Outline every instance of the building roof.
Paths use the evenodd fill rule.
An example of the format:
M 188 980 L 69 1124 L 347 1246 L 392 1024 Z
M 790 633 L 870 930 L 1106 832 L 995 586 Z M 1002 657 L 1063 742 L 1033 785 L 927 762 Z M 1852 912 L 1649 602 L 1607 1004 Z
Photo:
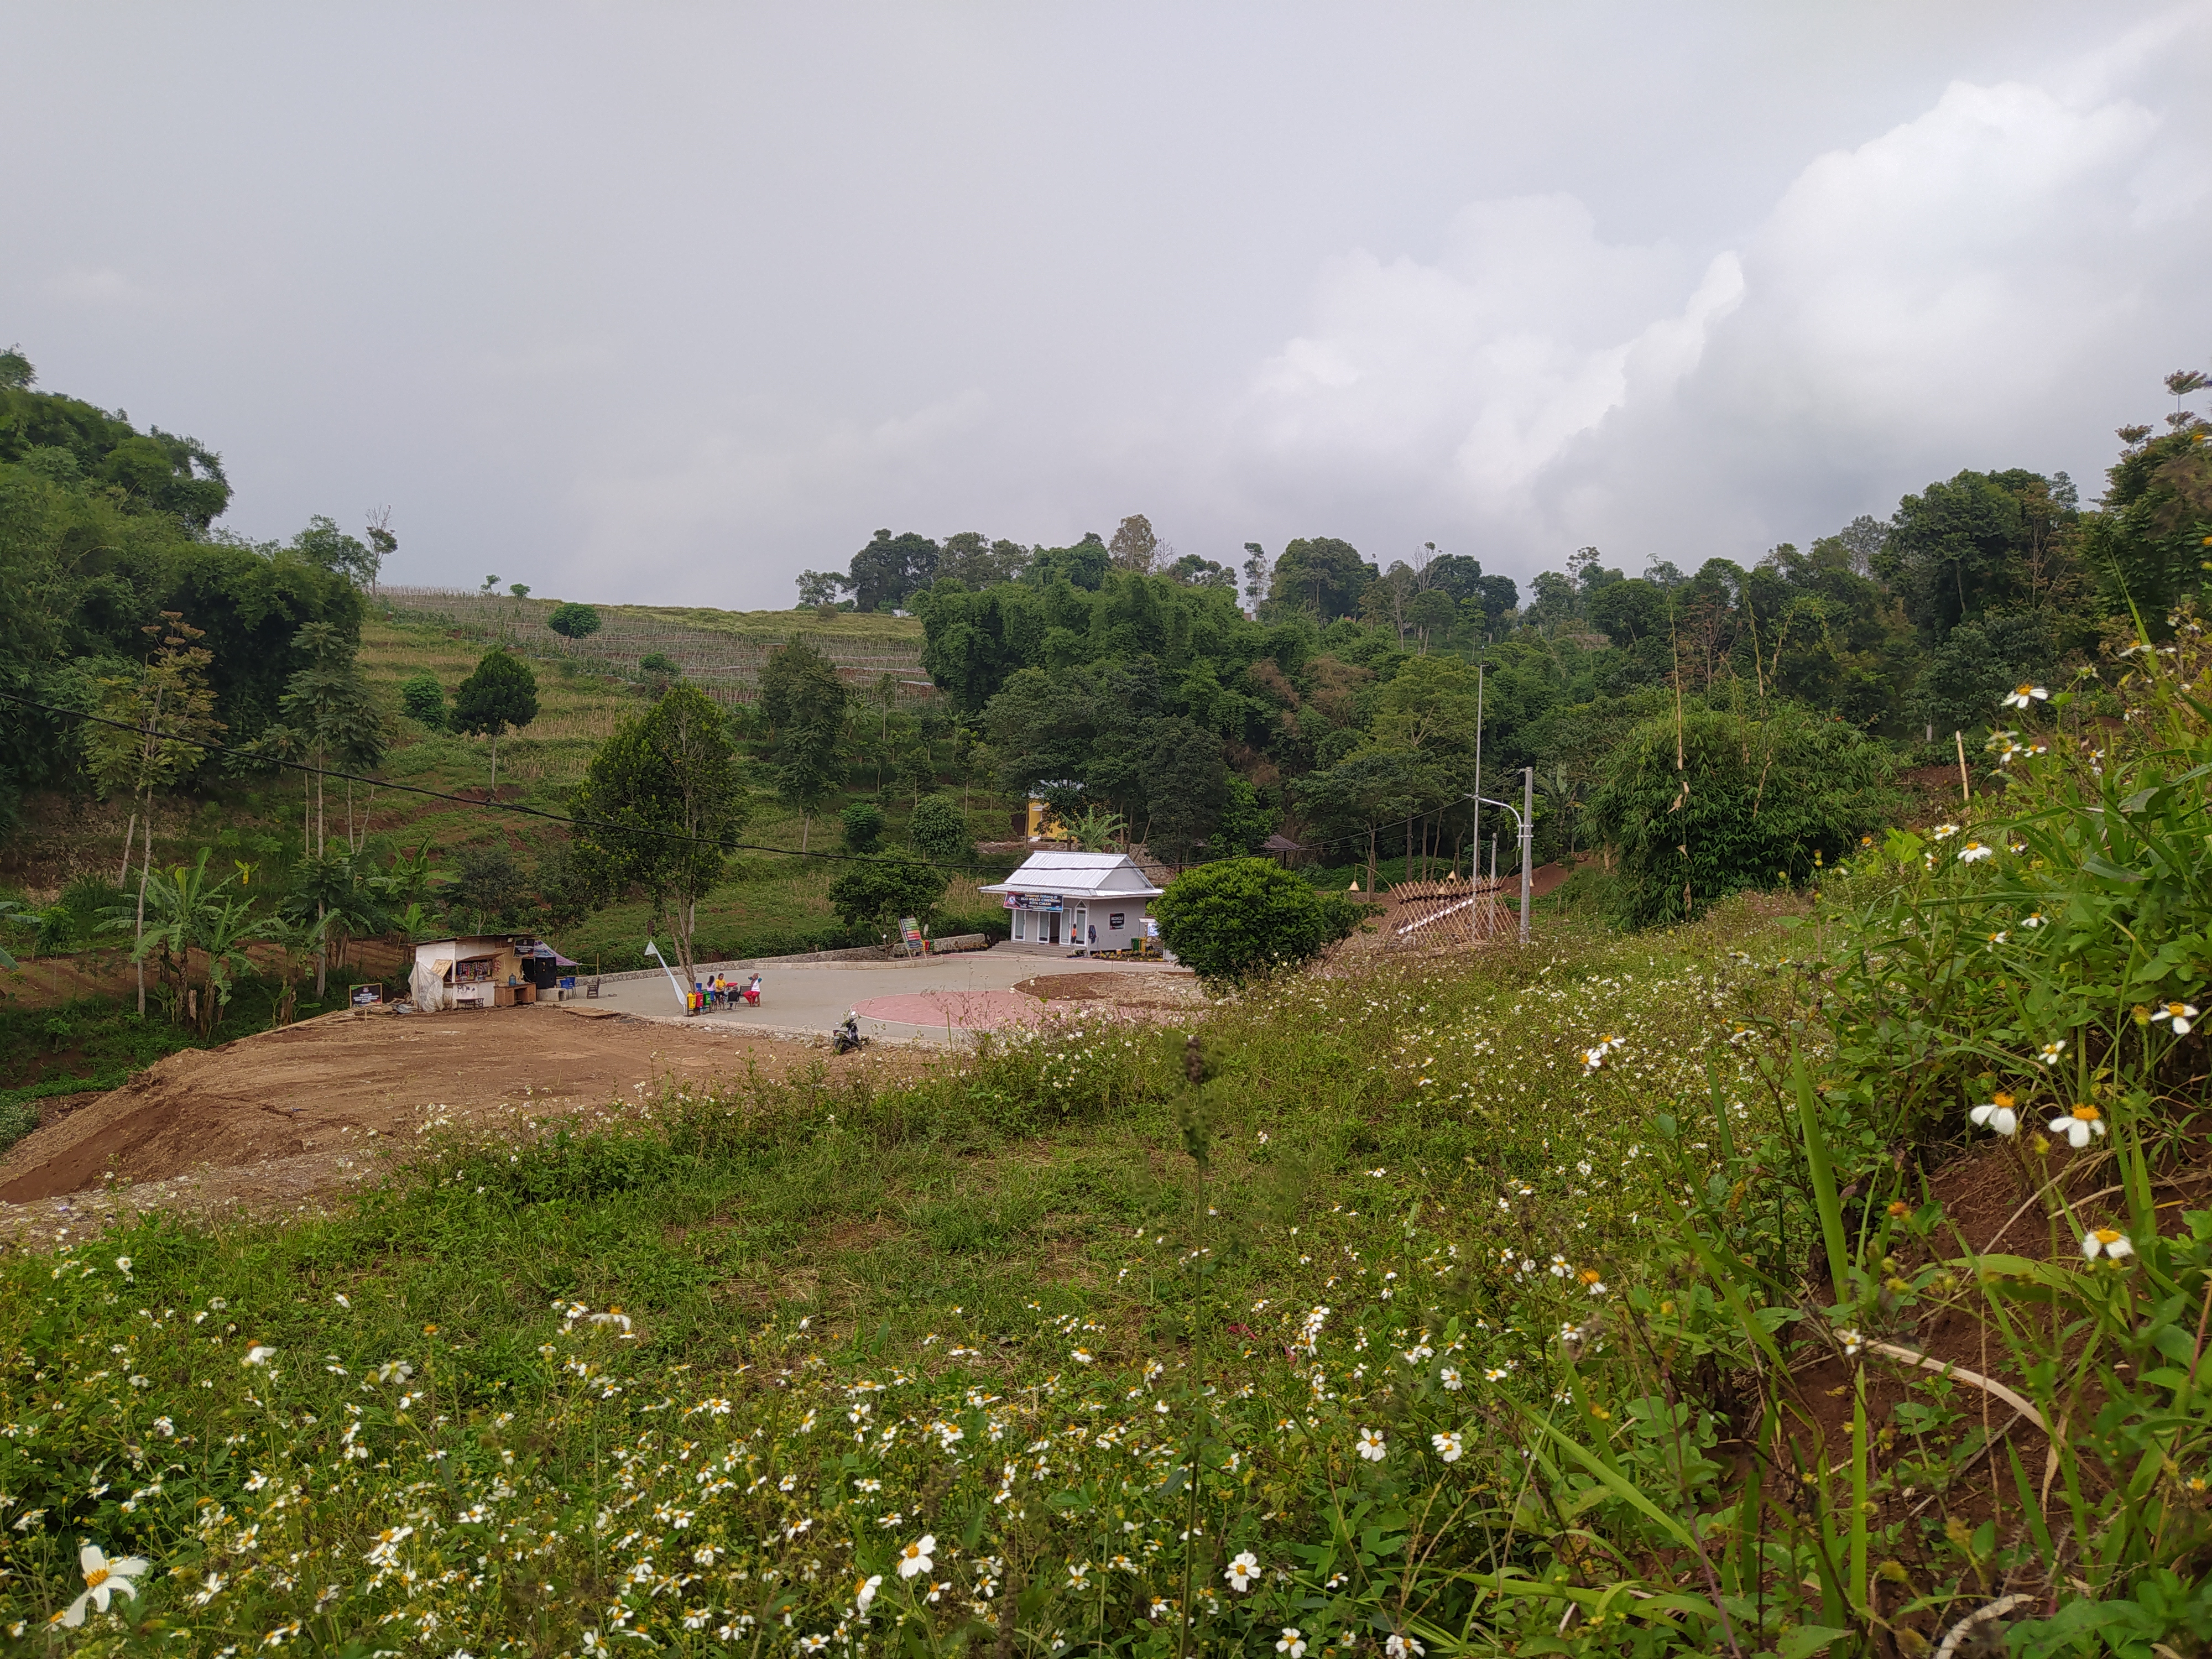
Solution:
M 1141 868 L 1126 854 L 1053 852 L 1032 853 L 1005 882 L 981 887 L 980 891 L 1000 893 L 1023 892 L 1129 898 L 1158 896 L 1164 890 L 1152 884 Z
M 1304 851 L 1308 849 L 1278 833 L 1270 835 L 1261 845 L 1261 850 L 1273 853 Z

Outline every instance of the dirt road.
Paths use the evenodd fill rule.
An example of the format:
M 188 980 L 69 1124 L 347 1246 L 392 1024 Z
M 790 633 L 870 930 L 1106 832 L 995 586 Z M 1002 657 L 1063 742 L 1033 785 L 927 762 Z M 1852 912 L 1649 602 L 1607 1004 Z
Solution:
M 775 1079 L 818 1066 L 829 1073 L 905 1074 L 930 1061 L 921 1050 L 887 1047 L 850 1056 L 721 1027 L 643 1020 L 570 1005 L 431 1014 L 337 1014 L 208 1050 L 175 1054 L 117 1090 L 25 1138 L 0 1161 L 0 1232 L 46 1231 L 124 1206 L 160 1205 L 199 1211 L 289 1209 L 369 1180 L 434 1129 L 493 1130 L 523 1139 L 547 1121 L 612 1113 L 656 1093 L 664 1079 L 698 1084 L 749 1072 Z

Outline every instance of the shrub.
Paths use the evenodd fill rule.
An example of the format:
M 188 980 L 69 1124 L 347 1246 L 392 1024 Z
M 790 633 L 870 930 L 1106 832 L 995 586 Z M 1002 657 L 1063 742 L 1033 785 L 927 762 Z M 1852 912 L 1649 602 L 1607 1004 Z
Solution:
M 932 795 L 918 803 L 908 823 L 908 842 L 921 858 L 939 864 L 966 864 L 974 860 L 975 850 L 963 813 L 957 801 L 946 795 Z
M 640 668 L 647 673 L 672 678 L 681 675 L 680 666 L 664 653 L 654 652 L 647 653 L 640 659 Z
M 1267 859 L 1245 858 L 1202 865 L 1176 878 L 1154 907 L 1163 940 L 1181 961 L 1208 981 L 1235 983 L 1305 960 L 1355 929 L 1361 911 L 1336 896 L 1333 905 L 1307 884 Z
M 428 672 L 420 672 L 408 678 L 398 689 L 403 709 L 408 717 L 432 730 L 444 730 L 447 725 L 447 710 L 444 693 L 438 681 Z
M 828 893 L 833 908 L 849 927 L 857 929 L 881 926 L 910 915 L 927 923 L 946 885 L 945 874 L 902 853 L 893 853 L 847 865 L 831 884 Z
M 1784 710 L 1762 721 L 1705 708 L 1642 723 L 1607 756 L 1601 782 L 1587 811 L 1592 833 L 1620 854 L 1613 918 L 1626 927 L 1644 927 L 1695 919 L 1718 899 L 1741 890 L 1801 884 L 1884 821 L 1899 803 L 1890 784 L 1892 764 L 1881 747 L 1856 728 L 1796 710 Z
M 856 802 L 844 809 L 842 818 L 843 844 L 848 851 L 866 854 L 877 852 L 885 825 L 885 817 L 879 807 L 869 802 Z
M 571 641 L 582 639 L 599 630 L 603 622 L 598 611 L 590 605 L 571 602 L 564 602 L 556 606 L 546 619 L 546 625 L 552 631 Z

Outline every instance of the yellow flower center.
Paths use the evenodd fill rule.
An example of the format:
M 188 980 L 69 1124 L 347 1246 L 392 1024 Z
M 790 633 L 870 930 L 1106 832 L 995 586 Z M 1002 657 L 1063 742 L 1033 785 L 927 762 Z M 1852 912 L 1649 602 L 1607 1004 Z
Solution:
M 2183 1017 L 2185 1013 L 2185 1005 L 2179 1002 L 2175 1002 L 2167 1004 L 2167 1012 L 2169 1016 L 2174 1018 Z
M 2096 1229 L 2094 1235 L 2100 1243 L 2107 1246 L 2118 1240 L 2122 1235 L 2116 1230 L 2106 1228 Z
M 88 1588 L 96 1589 L 111 1576 L 111 1571 L 104 1566 L 84 1572 L 83 1577 Z
M 1998 1092 L 1993 1096 L 1993 1103 L 2001 1109 L 2010 1110 L 2014 1109 L 2014 1098 L 2010 1093 Z
M 2090 1104 L 2083 1103 L 2073 1108 L 2071 1116 L 2084 1122 L 2094 1122 L 2099 1121 L 2100 1115 L 2098 1109 Z

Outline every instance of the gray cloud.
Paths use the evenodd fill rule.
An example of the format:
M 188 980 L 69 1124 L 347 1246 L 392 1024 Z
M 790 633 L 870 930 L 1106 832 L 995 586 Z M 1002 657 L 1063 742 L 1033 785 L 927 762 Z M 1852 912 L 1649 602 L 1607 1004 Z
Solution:
M 391 501 L 403 579 L 472 582 L 486 571 L 602 599 L 781 606 L 799 568 L 841 564 L 878 525 L 1060 540 L 1143 510 L 1185 551 L 1337 533 L 1382 556 L 1431 538 L 1521 576 L 1589 541 L 1632 565 L 1802 540 L 1961 465 L 2066 466 L 2093 486 L 2117 424 L 2154 410 L 2156 375 L 2203 356 L 2212 9 L 1964 3 L 1939 9 L 1319 7 L 640 9 L 20 9 L 11 15 L 10 210 L 0 333 L 23 341 L 46 383 L 216 443 L 241 490 L 231 521 L 256 536 Z

